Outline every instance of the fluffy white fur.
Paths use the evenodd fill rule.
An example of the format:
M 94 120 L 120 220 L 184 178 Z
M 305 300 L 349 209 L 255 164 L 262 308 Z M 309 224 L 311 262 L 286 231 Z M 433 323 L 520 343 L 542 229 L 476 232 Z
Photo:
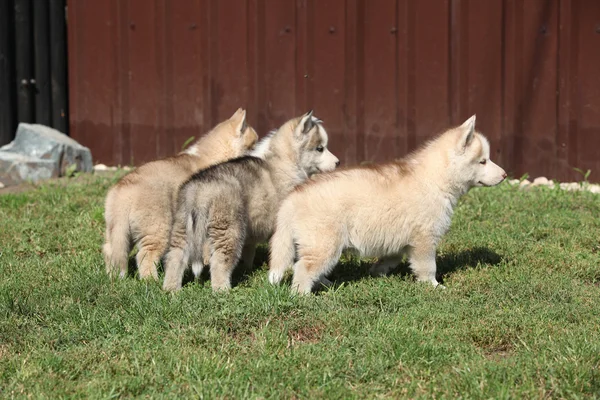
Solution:
M 449 228 L 454 207 L 461 196 L 474 186 L 491 186 L 500 183 L 506 176 L 505 171 L 490 160 L 490 147 L 485 137 L 475 131 L 475 115 L 460 126 L 449 130 L 403 160 L 381 165 L 350 168 L 320 175 L 296 189 L 283 203 L 278 213 L 275 232 L 271 240 L 269 280 L 276 285 L 292 265 L 296 255 L 298 260 L 293 266 L 294 274 L 292 290 L 308 294 L 317 281 L 326 282 L 325 276 L 331 272 L 345 248 L 356 249 L 362 256 L 379 257 L 380 261 L 371 270 L 373 275 L 385 274 L 399 263 L 405 252 L 409 257 L 412 270 L 419 281 L 427 281 L 437 286 L 435 257 L 437 244 Z

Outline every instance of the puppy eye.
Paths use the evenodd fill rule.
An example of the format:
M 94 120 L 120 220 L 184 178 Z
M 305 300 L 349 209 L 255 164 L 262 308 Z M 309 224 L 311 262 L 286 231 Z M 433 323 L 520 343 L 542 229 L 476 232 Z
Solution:
M 483 165 L 485 165 L 487 161 L 485 160 L 487 159 L 484 159 L 479 162 L 479 163 Z
M 316 151 L 321 152 L 325 151 L 324 150 L 324 147 L 320 145 L 320 147 L 319 145 L 316 149 Z

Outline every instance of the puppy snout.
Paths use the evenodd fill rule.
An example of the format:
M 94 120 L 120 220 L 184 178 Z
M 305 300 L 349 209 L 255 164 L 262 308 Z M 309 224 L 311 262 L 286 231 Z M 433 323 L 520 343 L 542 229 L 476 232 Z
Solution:
M 338 160 L 335 162 L 335 166 L 338 167 L 340 164 L 340 160 Z
M 505 171 L 502 175 L 503 180 L 504 179 L 508 176 L 506 172 Z

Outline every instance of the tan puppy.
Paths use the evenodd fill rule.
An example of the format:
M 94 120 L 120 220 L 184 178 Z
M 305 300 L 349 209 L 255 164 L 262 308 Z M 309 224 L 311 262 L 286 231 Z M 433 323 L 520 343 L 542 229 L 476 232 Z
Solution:
M 184 151 L 175 156 L 147 163 L 125 176 L 108 192 L 105 205 L 106 239 L 103 249 L 107 273 L 112 276 L 118 272 L 122 278 L 127 274 L 128 256 L 133 244 L 137 243 L 138 249 L 136 259 L 140 278 L 158 278 L 156 265 L 160 260 L 167 248 L 178 187 L 197 171 L 226 160 L 241 156 L 254 147 L 258 137 L 254 129 L 246 124 L 246 111 L 240 108 L 229 119 L 222 122 Z
M 427 281 L 437 286 L 436 273 L 436 247 L 450 225 L 453 209 L 459 198 L 473 186 L 490 186 L 498 184 L 506 177 L 505 171 L 490 160 L 490 147 L 485 137 L 475 131 L 475 115 L 460 126 L 444 133 L 401 161 L 379 165 L 351 168 L 317 176 L 312 180 L 299 187 L 284 200 L 278 214 L 275 232 L 271 240 L 269 281 L 275 284 L 280 282 L 286 270 L 292 267 L 296 254 L 299 260 L 293 265 L 294 273 L 292 290 L 302 293 L 309 293 L 316 282 L 328 283 L 325 277 L 337 263 L 343 250 L 349 248 L 357 250 L 361 256 L 378 257 L 382 260 L 370 270 L 373 275 L 385 274 L 400 262 L 404 252 L 408 253 L 412 269 L 419 281 Z

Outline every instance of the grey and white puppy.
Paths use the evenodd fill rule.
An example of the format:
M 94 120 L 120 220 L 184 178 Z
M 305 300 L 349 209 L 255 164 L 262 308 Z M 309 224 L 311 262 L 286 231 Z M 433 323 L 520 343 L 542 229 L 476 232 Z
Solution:
M 297 186 L 314 174 L 334 170 L 340 161 L 327 148 L 328 136 L 320 120 L 312 116 L 312 111 L 303 116 L 290 120 L 260 142 L 252 155 L 235 159 L 212 167 L 195 174 L 181 187 L 170 240 L 170 247 L 166 255 L 163 289 L 173 291 L 181 288 L 183 275 L 190 262 L 194 273 L 198 277 L 204 266 L 204 260 L 209 260 L 211 280 L 213 290 L 227 290 L 231 288 L 231 274 L 241 258 L 246 266 L 252 265 L 257 243 L 268 239 L 273 232 L 277 212 L 283 199 Z

